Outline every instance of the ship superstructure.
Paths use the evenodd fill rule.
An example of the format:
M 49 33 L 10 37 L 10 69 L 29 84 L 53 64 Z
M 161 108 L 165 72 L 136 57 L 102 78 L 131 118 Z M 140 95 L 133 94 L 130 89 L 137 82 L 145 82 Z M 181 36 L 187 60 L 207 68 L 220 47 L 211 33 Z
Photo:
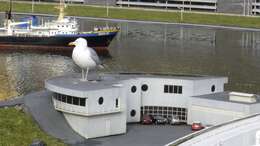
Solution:
M 6 13 L 4 23 L 4 27 L 0 29 L 0 48 L 11 48 L 9 47 L 16 48 L 45 48 L 49 47 L 56 48 L 68 48 L 67 46 L 69 42 L 73 41 L 79 37 L 83 37 L 83 38 L 87 39 L 89 46 L 94 48 L 97 50 L 102 50 L 106 49 L 119 30 L 117 27 L 110 27 L 106 26 L 106 27 L 93 28 L 93 30 L 86 32 L 79 32 L 79 25 L 75 17 L 65 17 L 65 13 L 64 10 L 66 6 L 63 0 L 61 0 L 59 6 L 57 7 L 59 10 L 59 15 L 57 19 L 52 21 L 43 22 L 39 25 L 36 23 L 34 23 L 37 18 L 34 16 L 29 17 L 23 21 L 19 22 L 15 22 L 12 18 L 12 2 L 10 2 L 10 9 Z

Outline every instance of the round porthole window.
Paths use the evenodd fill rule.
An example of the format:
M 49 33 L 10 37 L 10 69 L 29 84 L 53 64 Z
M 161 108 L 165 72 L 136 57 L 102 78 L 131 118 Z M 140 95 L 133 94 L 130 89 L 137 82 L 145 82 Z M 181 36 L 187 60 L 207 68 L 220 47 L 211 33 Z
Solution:
M 136 115 L 136 111 L 135 110 L 131 110 L 130 114 L 132 118 L 133 117 Z
M 215 90 L 215 85 L 212 85 L 211 87 L 211 91 L 214 92 Z
M 145 84 L 141 86 L 142 91 L 147 91 L 148 90 L 148 86 Z
M 98 100 L 98 102 L 100 105 L 103 104 L 104 100 L 103 97 L 100 97 Z
M 135 93 L 137 89 L 136 86 L 132 86 L 131 88 L 131 92 L 134 93 Z

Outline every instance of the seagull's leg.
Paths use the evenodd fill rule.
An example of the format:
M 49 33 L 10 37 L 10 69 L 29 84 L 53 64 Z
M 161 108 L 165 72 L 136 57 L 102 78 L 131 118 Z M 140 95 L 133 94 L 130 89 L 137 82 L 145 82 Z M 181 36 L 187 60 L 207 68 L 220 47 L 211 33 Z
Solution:
M 84 73 L 84 69 L 82 69 L 82 78 L 83 82 L 85 79 L 84 75 L 86 75 Z
M 85 80 L 89 80 L 87 78 L 89 70 L 89 68 L 87 68 L 86 74 L 85 78 L 87 79 Z

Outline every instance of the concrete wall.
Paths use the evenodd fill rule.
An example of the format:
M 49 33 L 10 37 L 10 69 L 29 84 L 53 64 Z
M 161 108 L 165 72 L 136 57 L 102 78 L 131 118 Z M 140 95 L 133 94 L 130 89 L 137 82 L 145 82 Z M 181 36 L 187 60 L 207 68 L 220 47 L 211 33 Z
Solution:
M 151 78 L 141 78 L 141 84 L 144 85 L 144 84 L 148 85 L 148 90 L 146 91 L 141 91 L 142 103 L 143 106 L 162 106 L 181 107 L 187 107 L 187 98 L 192 95 L 193 95 L 193 83 L 191 80 L 171 79 Z M 170 93 L 164 93 L 164 85 L 175 85 L 182 86 L 182 94 Z
M 216 127 L 214 127 L 205 131 L 202 131 L 202 133 L 193 133 L 186 137 L 188 140 L 181 142 L 177 140 L 166 145 L 169 146 L 173 145 L 184 146 L 236 146 L 256 146 L 256 132 L 260 130 L 260 115 L 255 115 L 257 116 L 253 116 L 243 119 L 234 121 L 223 125 L 219 125 Z
M 227 102 L 215 100 L 210 100 L 208 99 L 191 97 L 189 102 L 188 113 L 188 119 L 187 124 L 191 124 L 195 121 L 199 121 L 203 124 L 208 125 L 216 125 L 236 119 L 244 117 L 248 115 L 249 115 L 249 105 L 236 103 L 231 102 Z
M 250 107 L 250 114 L 259 114 L 260 112 L 260 103 L 255 103 L 257 104 L 252 104 Z
M 251 13 L 251 0 L 218 0 L 217 5 L 217 12 L 222 13 L 226 13 L 239 14 L 243 15 L 245 13 L 247 15 Z M 106 5 L 106 1 L 107 3 L 108 1 L 109 5 L 116 5 L 116 0 L 82 0 L 86 3 L 85 4 L 104 5 Z M 244 9 L 245 6 L 245 11 Z M 245 5 L 244 3 L 245 1 Z
M 215 93 L 219 92 L 223 92 L 224 90 L 224 84 L 228 82 L 228 79 L 226 78 L 221 78 L 217 79 L 210 79 L 198 80 L 194 81 L 194 94 L 193 94 L 194 96 L 199 95 Z M 211 90 L 212 86 L 215 86 L 215 91 L 213 91 Z
M 244 15 L 244 14 L 248 15 L 251 14 L 251 6 L 252 0 L 218 0 L 217 5 L 217 12 L 220 13 L 224 13 L 239 14 Z M 75 3 L 79 2 L 90 5 L 99 5 L 104 6 L 108 3 L 111 6 L 116 6 L 116 0 L 67 0 L 65 1 L 71 3 L 77 2 Z M 54 1 L 58 2 L 60 0 L 54 0 Z M 48 0 L 48 1 L 52 1 L 53 0 Z M 162 9 L 164 9 L 163 7 Z
M 86 105 L 88 109 L 88 113 L 92 115 L 93 114 L 100 114 L 110 112 L 115 112 L 119 110 L 120 110 L 120 106 L 116 107 L 116 99 L 118 99 L 120 101 L 122 97 L 120 97 L 120 93 L 119 95 L 121 89 L 119 88 L 113 87 L 115 88 L 102 89 L 90 91 L 87 94 L 87 105 Z M 101 104 L 98 103 L 99 99 L 99 98 L 103 98 L 103 103 Z M 121 103 L 124 104 L 126 103 Z
M 96 5 L 106 5 L 107 2 L 109 5 L 115 6 L 116 4 L 116 0 L 83 0 L 85 4 Z
M 141 98 L 141 93 L 140 80 L 136 79 L 131 79 L 129 80 L 123 81 L 124 86 L 122 90 L 125 94 L 126 99 L 127 111 L 126 109 L 127 118 L 127 122 L 139 122 L 140 120 L 140 116 Z M 131 116 L 131 111 L 135 110 L 135 116 Z M 131 91 L 132 87 L 133 89 L 135 85 L 136 89 L 136 91 L 134 92 Z
M 224 13 L 240 14 L 242 15 L 246 14 L 247 15 L 251 14 L 251 6 L 252 0 L 218 0 L 217 12 Z
M 67 121 L 74 131 L 86 138 L 94 138 L 99 137 L 112 135 L 125 133 L 126 131 L 126 119 L 125 112 L 116 113 L 96 116 L 84 117 L 86 116 L 80 116 L 72 114 L 68 114 L 64 112 L 65 113 L 63 113 Z
M 122 81 L 124 87 L 122 92 L 126 92 L 127 104 L 127 122 L 140 122 L 140 106 L 162 106 L 177 107 L 188 108 L 188 98 L 194 95 L 211 93 L 211 87 L 214 83 L 215 87 L 215 92 L 223 91 L 224 87 L 224 83 L 226 83 L 228 79 L 224 78 L 199 80 L 197 81 L 184 79 L 156 78 L 152 78 L 142 77 L 144 78 L 139 78 Z M 182 86 L 182 94 L 170 93 L 164 93 L 164 85 L 175 85 Z M 142 85 L 147 85 L 148 87 L 147 91 L 142 91 L 141 89 Z M 131 116 L 132 109 L 136 112 L 135 116 Z M 136 90 L 134 93 L 130 90 L 135 86 Z M 196 82 L 196 85 L 193 83 Z
M 87 94 L 87 101 L 86 106 L 88 109 L 88 114 L 90 115 L 84 116 L 76 115 L 71 113 L 63 112 L 64 115 L 69 124 L 72 128 L 74 130 L 82 136 L 86 138 L 92 138 L 112 135 L 124 133 L 126 132 L 126 99 L 122 91 L 122 87 L 114 87 L 103 89 L 89 91 Z M 98 101 L 100 97 L 103 97 L 103 103 L 99 105 Z M 116 107 L 116 99 L 118 99 L 118 107 Z M 80 112 L 77 113 L 80 114 Z

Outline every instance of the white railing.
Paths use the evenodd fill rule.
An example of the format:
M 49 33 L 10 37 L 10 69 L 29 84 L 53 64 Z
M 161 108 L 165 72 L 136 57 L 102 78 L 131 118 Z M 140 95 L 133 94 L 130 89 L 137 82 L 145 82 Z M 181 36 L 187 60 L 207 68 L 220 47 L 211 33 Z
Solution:
M 52 98 L 54 106 L 55 109 L 59 111 L 73 114 L 85 116 L 89 116 L 102 115 L 106 114 L 117 113 L 122 111 L 122 108 L 118 107 L 120 108 L 111 109 L 109 110 L 97 111 L 89 112 L 87 107 L 87 103 L 86 101 L 86 106 L 82 106 L 78 105 L 68 104 L 68 103 L 57 100 L 54 98 Z
M 74 114 L 83 115 L 88 115 L 88 108 L 85 106 L 76 105 L 70 104 L 57 100 L 55 98 L 51 98 L 53 99 L 53 102 L 55 109 L 63 112 L 66 112 Z
M 176 140 L 166 145 L 167 146 L 214 146 L 219 144 L 223 144 L 231 139 L 236 137 L 236 138 L 240 135 L 242 139 L 242 134 L 245 133 L 253 132 L 259 129 L 260 129 L 260 114 L 256 115 L 247 117 L 242 119 L 236 120 L 226 123 L 209 128 L 186 136 Z
M 178 8 L 182 8 L 189 9 L 187 8 L 195 9 L 199 9 L 216 10 L 217 8 L 217 7 L 215 4 L 214 6 L 208 5 L 203 5 L 187 4 L 174 4 L 160 3 L 144 2 L 138 2 L 122 1 L 118 1 L 115 3 L 119 5 L 123 5 L 140 6 L 148 6 L 157 7 Z M 210 2 L 205 2 L 203 3 L 211 3 L 216 4 L 216 2 L 214 1 L 208 1 Z M 203 2 L 198 0 L 194 1 L 194 2 Z M 189 1 L 192 3 L 193 1 Z

